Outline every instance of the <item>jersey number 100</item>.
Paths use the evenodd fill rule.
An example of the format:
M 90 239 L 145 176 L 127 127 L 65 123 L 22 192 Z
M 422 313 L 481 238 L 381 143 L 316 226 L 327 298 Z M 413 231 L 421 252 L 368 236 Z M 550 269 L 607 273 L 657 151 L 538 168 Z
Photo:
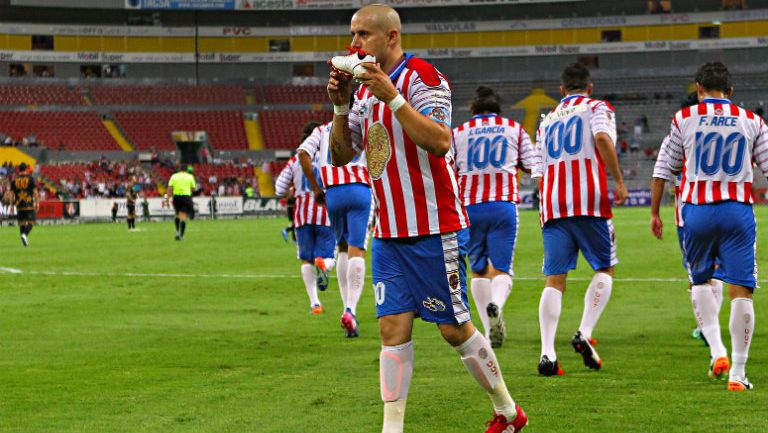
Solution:
M 563 151 L 571 155 L 579 153 L 582 147 L 582 139 L 583 123 L 581 117 L 572 117 L 565 123 L 558 121 L 553 123 L 546 128 L 545 139 L 548 154 L 551 159 L 559 159 Z
M 699 174 L 700 171 L 707 175 L 713 175 L 721 169 L 728 175 L 734 175 L 741 172 L 746 149 L 746 140 L 744 136 L 737 132 L 733 132 L 725 138 L 719 132 L 696 132 L 695 155 L 695 173 Z
M 504 135 L 496 135 L 491 139 L 486 136 L 480 136 L 468 139 L 467 164 L 467 170 L 471 171 L 475 169 L 483 169 L 490 165 L 495 168 L 500 168 L 505 164 L 508 142 Z

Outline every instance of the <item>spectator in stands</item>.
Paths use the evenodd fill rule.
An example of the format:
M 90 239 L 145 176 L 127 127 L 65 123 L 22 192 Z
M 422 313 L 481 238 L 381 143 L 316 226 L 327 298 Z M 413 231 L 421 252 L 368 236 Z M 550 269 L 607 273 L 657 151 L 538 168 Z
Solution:
M 619 147 L 620 145 L 620 152 L 621 154 L 625 154 L 628 152 L 629 148 L 629 146 L 627 141 L 624 137 L 620 142 Z
M 644 114 L 640 117 L 640 121 L 643 128 L 643 132 L 645 133 L 649 133 L 650 131 L 649 122 L 648 117 Z

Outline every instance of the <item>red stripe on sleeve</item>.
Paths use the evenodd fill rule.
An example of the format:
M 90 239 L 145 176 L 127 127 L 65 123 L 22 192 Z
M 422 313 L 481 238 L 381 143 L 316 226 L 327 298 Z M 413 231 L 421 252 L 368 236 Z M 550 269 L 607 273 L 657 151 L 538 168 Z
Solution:
M 681 113 L 682 119 L 685 119 L 691 116 L 691 111 L 690 107 L 687 107 L 683 108 Z

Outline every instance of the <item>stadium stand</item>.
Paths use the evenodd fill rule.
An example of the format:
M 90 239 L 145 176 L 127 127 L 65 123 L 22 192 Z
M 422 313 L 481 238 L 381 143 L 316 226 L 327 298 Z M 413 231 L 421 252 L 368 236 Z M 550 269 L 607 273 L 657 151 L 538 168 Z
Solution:
M 94 112 L 64 112 L 60 111 L 46 112 L 27 111 L 23 112 L 11 111 L 0 111 L 0 133 L 11 137 L 15 140 L 19 140 L 23 137 L 34 136 L 38 144 L 53 149 L 65 148 L 69 150 L 80 151 L 96 151 L 100 150 L 119 151 L 120 149 L 104 126 L 98 113 Z
M 266 148 L 271 149 L 294 149 L 299 145 L 298 141 L 301 135 L 301 129 L 307 122 L 314 121 L 323 123 L 331 120 L 333 116 L 331 111 L 263 111 L 259 113 Z
M 66 86 L 56 85 L 0 85 L 0 101 L 6 105 L 81 105 L 84 103 L 79 89 Z
M 127 86 L 123 85 L 117 86 L 103 85 L 105 86 L 90 86 L 88 91 L 96 104 L 107 105 L 162 105 L 166 106 L 191 105 L 231 105 L 246 104 L 245 90 L 239 86 L 217 86 L 213 85 L 189 86 Z
M 281 86 L 267 86 L 260 90 L 265 102 L 275 104 L 325 104 L 328 100 L 327 92 L 325 86 L 314 85 L 298 86 L 283 85 Z
M 243 113 L 238 111 L 206 111 L 178 112 L 167 111 L 163 112 L 120 112 L 114 113 L 115 117 L 138 150 L 149 150 L 153 148 L 160 150 L 175 150 L 176 146 L 169 135 L 174 131 L 206 131 L 213 148 L 217 150 L 226 149 L 248 149 L 248 142 L 243 124 Z

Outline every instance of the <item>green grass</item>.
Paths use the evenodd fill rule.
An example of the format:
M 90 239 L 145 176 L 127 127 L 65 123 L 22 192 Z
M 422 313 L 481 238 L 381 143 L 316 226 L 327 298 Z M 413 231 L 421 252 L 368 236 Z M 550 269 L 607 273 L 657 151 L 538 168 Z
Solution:
M 338 323 L 341 306 L 335 283 L 321 296 L 327 313 L 311 317 L 293 246 L 284 244 L 278 233 L 285 219 L 253 220 L 191 222 L 186 242 L 173 242 L 172 223 L 140 224 L 141 232 L 128 233 L 124 225 L 38 226 L 31 235 L 31 247 L 22 249 L 15 227 L 1 231 L 2 266 L 22 270 L 22 274 L 0 273 L 0 432 L 36 433 L 41 432 L 286 432 L 379 432 L 381 425 L 378 372 L 379 342 L 369 284 L 360 304 L 361 338 L 346 340 Z M 756 297 L 757 327 L 747 372 L 757 389 L 750 393 L 728 393 L 724 383 L 707 379 L 708 349 L 689 335 L 694 325 L 670 210 L 666 209 L 666 239 L 659 243 L 648 232 L 648 209 L 619 209 L 615 219 L 620 261 L 611 302 L 596 330 L 604 370 L 588 371 L 567 343 L 580 319 L 589 268 L 581 261 L 566 293 L 556 347 L 567 374 L 557 378 L 537 377 L 539 342 L 537 311 L 541 288 L 541 237 L 534 212 L 522 212 L 516 261 L 517 278 L 505 312 L 509 338 L 497 354 L 512 395 L 524 406 L 531 420 L 527 432 L 765 432 L 768 349 L 765 336 L 766 298 L 759 290 Z M 442 341 L 434 326 L 420 321 L 415 327 L 415 369 L 406 418 L 406 432 L 481 433 L 492 409 L 489 400 L 466 372 L 455 351 Z M 721 316 L 726 344 L 729 303 L 725 302 Z M 768 209 L 759 208 L 758 228 L 768 225 Z M 759 263 L 766 270 L 764 240 L 761 236 Z

